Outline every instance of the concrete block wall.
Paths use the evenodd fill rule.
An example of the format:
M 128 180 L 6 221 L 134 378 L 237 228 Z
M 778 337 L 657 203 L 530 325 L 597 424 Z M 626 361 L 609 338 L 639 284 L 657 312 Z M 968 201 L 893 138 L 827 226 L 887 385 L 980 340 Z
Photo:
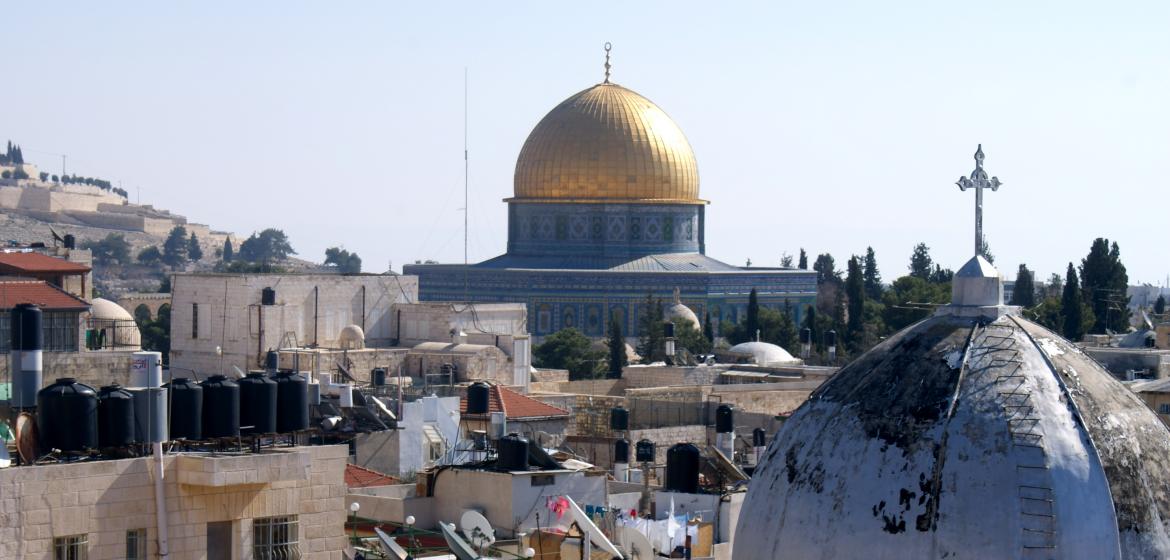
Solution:
M 133 459 L 0 469 L 0 558 L 52 559 L 53 538 L 81 534 L 88 535 L 90 560 L 124 558 L 127 530 L 146 529 L 149 550 L 156 550 L 157 529 L 150 458 Z M 302 480 L 261 481 L 217 487 L 179 483 L 179 456 L 165 457 L 165 489 L 170 553 L 173 560 L 206 559 L 207 523 L 226 521 L 232 524 L 232 560 L 252 558 L 252 519 L 280 515 L 297 515 L 301 557 L 310 560 L 341 560 L 346 543 L 344 528 L 346 513 L 344 472 L 348 450 L 345 445 L 301 448 L 309 457 L 308 476 Z M 256 456 L 243 456 L 232 468 L 241 475 L 256 470 Z

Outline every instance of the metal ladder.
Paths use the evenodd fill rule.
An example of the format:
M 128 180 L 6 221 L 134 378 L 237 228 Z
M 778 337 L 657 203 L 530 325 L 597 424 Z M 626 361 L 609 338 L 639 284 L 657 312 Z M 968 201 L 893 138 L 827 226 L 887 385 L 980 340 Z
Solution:
M 1031 394 L 1023 372 L 1023 360 L 1015 338 L 1016 327 L 1008 325 L 995 325 L 994 329 L 1008 331 L 1005 335 L 988 331 L 983 332 L 984 343 L 979 356 L 990 356 L 989 362 L 980 369 L 987 370 L 1000 370 L 995 379 L 1001 403 L 1008 420 L 1008 429 L 1017 458 L 1016 471 L 1021 518 L 1023 558 L 1051 558 L 1055 556 L 1056 542 L 1056 519 L 1049 461 L 1045 451 L 1043 435 L 1039 430 L 1039 417 L 1032 402 Z

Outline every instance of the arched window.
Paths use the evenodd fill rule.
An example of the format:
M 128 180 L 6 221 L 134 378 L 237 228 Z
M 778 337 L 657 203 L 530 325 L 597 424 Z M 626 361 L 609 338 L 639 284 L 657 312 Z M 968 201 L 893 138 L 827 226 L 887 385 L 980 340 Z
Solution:
M 551 326 L 552 310 L 550 304 L 540 304 L 537 308 L 537 328 L 538 334 L 545 334 L 551 331 Z
M 149 307 L 145 304 L 139 304 L 134 310 L 133 316 L 136 322 L 141 325 L 151 320 L 151 312 Z

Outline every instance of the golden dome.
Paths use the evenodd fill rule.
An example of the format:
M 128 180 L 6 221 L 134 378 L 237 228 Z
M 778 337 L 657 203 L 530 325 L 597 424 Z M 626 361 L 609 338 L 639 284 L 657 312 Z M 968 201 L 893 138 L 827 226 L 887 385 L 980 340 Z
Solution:
M 699 179 L 694 154 L 683 132 L 658 106 L 635 92 L 607 81 L 573 95 L 551 110 L 533 129 L 520 152 L 515 173 L 513 202 L 597 203 L 601 202 L 686 203 L 706 204 L 699 197 Z

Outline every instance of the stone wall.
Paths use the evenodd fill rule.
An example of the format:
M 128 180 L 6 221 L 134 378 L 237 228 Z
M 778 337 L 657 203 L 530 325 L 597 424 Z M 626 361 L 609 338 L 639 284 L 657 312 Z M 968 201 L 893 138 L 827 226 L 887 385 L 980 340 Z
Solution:
M 689 425 L 641 430 L 630 430 L 627 438 L 631 445 L 630 454 L 633 462 L 636 442 L 645 439 L 655 442 L 655 464 L 665 465 L 666 453 L 670 446 L 679 443 L 694 443 L 702 449 L 708 442 L 707 427 L 700 425 Z M 607 470 L 612 470 L 614 442 L 619 438 L 615 436 L 587 436 L 579 435 L 566 437 L 566 445 L 587 461 Z
M 339 348 L 338 337 L 344 327 L 354 323 L 364 328 L 367 347 L 387 346 L 390 340 L 391 304 L 417 299 L 417 278 L 387 275 L 280 274 L 175 274 L 172 281 L 171 359 L 174 366 L 205 371 L 231 370 L 233 365 L 245 371 L 259 366 L 267 349 L 298 347 Z M 276 291 L 276 305 L 261 305 L 261 291 L 269 286 Z M 215 350 L 222 347 L 222 359 Z
M 344 526 L 346 514 L 344 474 L 347 446 L 298 447 L 278 455 L 259 454 L 217 459 L 169 455 L 165 457 L 164 493 L 166 498 L 170 556 L 174 560 L 207 559 L 208 523 L 230 522 L 232 560 L 252 558 L 252 522 L 259 517 L 297 515 L 301 558 L 308 560 L 341 560 L 346 541 Z M 128 459 L 0 469 L 0 494 L 3 498 L 0 514 L 0 558 L 53 559 L 53 543 L 56 536 L 85 535 L 88 539 L 88 558 L 95 560 L 125 558 L 127 530 L 145 529 L 150 555 L 156 550 L 158 534 L 151 469 L 153 458 Z
M 101 351 L 57 352 L 44 352 L 42 356 L 43 383 L 46 387 L 62 377 L 72 377 L 95 388 L 115 383 L 127 386 L 129 382 L 129 374 L 133 351 L 105 350 Z M 0 378 L 9 379 L 10 361 L 8 354 L 0 354 Z

